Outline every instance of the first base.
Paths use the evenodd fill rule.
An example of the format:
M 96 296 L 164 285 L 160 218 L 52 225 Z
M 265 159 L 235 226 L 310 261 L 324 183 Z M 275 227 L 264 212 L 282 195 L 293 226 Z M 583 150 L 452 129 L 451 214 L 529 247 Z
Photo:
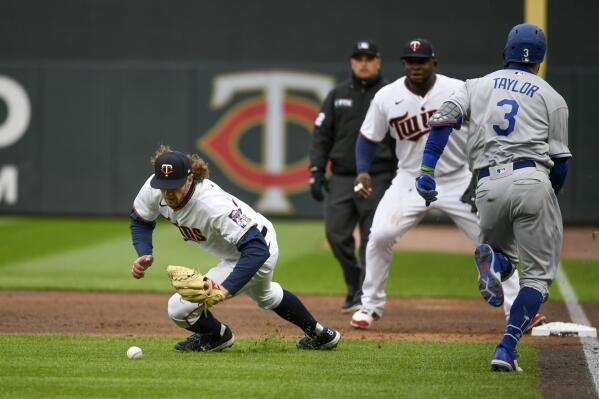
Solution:
M 574 323 L 556 322 L 551 322 L 533 328 L 531 334 L 533 336 L 567 336 L 590 337 L 597 337 L 597 330 L 596 328 Z

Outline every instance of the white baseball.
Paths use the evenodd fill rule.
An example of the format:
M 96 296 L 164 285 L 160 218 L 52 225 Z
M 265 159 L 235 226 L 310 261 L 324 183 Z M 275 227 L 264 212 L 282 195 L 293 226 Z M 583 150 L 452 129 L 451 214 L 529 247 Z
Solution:
M 362 183 L 358 183 L 358 184 L 354 186 L 354 192 L 358 192 L 364 188 Z
M 143 357 L 143 353 L 142 349 L 136 346 L 131 346 L 127 351 L 127 357 L 132 360 L 140 359 Z

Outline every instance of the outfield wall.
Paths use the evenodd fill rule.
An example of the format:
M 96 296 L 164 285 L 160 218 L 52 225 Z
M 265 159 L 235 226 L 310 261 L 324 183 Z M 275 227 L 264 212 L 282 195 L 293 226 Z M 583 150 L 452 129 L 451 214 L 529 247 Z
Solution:
M 365 36 L 379 41 L 383 56 L 383 74 L 389 79 L 400 77 L 399 43 L 418 33 L 434 41 L 440 61 L 439 72 L 464 79 L 484 74 L 496 67 L 507 29 L 522 19 L 521 2 L 460 1 L 450 10 L 426 14 L 413 3 L 375 3 L 363 11 L 358 1 L 309 2 L 285 7 L 271 0 L 255 4 L 226 1 L 211 5 L 192 1 L 71 1 L 37 2 L 32 0 L 4 1 L 0 2 L 0 79 L 0 214 L 127 214 L 136 191 L 151 172 L 148 158 L 159 143 L 168 143 L 184 151 L 200 153 L 210 164 L 213 178 L 225 188 L 266 213 L 299 217 L 319 217 L 321 210 L 307 192 L 307 155 L 311 139 L 311 124 L 327 91 L 348 76 L 348 53 L 351 42 Z M 550 2 L 548 31 L 550 42 L 548 81 L 564 95 L 571 109 L 570 140 L 575 157 L 561 201 L 566 223 L 599 223 L 597 176 L 594 153 L 599 141 L 591 126 L 595 93 L 599 87 L 599 48 L 585 45 L 587 35 L 579 27 L 595 4 L 576 9 L 562 2 Z M 485 13 L 495 16 L 487 20 L 476 17 Z M 432 2 L 441 8 L 447 3 Z M 595 25 L 585 25 L 597 33 Z

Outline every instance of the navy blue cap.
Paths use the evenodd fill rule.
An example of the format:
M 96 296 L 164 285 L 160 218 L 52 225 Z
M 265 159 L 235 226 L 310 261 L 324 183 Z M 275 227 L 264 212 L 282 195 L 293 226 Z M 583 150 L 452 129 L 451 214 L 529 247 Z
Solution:
M 402 54 L 401 59 L 412 58 L 435 58 L 434 48 L 431 42 L 425 39 L 420 38 L 416 38 L 409 41 L 405 43 Z
M 352 58 L 362 54 L 366 54 L 371 55 L 376 57 L 380 57 L 380 52 L 379 54 L 378 48 L 375 42 L 366 40 L 355 42 L 352 48 L 352 52 L 351 56 Z
M 157 189 L 175 189 L 184 185 L 189 175 L 192 174 L 192 168 L 190 160 L 184 153 L 177 151 L 170 151 L 161 155 L 155 160 L 154 169 L 154 175 L 150 182 L 151 187 Z

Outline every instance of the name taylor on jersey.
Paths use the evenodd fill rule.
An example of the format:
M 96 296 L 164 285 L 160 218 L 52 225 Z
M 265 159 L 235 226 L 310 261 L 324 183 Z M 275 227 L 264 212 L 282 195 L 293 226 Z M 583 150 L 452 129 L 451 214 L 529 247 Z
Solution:
M 419 115 L 410 116 L 408 111 L 402 115 L 389 120 L 389 126 L 395 130 L 400 140 L 418 141 L 422 136 L 430 132 L 430 127 L 427 125 L 430 118 L 436 111 L 436 109 L 430 110 L 426 110 L 423 106 Z
M 523 94 L 528 96 L 532 98 L 539 89 L 539 87 L 529 82 L 522 83 L 516 79 L 511 79 L 504 77 L 497 77 L 492 79 L 494 83 L 494 89 L 502 89 L 517 93 Z

